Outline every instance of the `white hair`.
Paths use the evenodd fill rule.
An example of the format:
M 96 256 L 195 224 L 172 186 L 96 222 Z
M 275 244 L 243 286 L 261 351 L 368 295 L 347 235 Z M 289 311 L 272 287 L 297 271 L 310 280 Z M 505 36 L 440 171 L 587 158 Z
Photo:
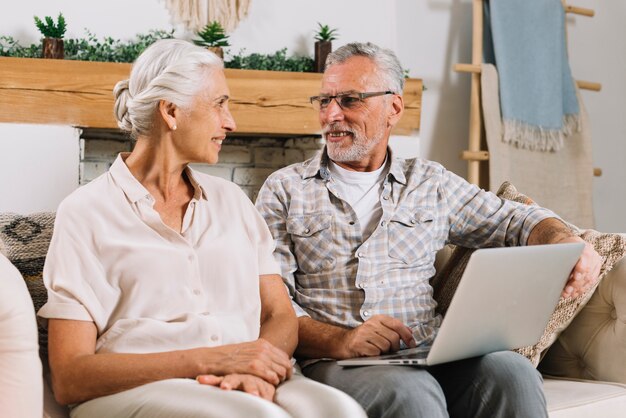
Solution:
M 328 55 L 325 65 L 327 68 L 335 64 L 339 64 L 354 56 L 363 56 L 371 59 L 382 72 L 385 84 L 384 88 L 394 91 L 397 95 L 402 95 L 404 84 L 404 72 L 400 63 L 396 55 L 391 50 L 369 43 L 349 43 L 339 48 Z
M 118 82 L 113 89 L 115 99 L 114 112 L 120 129 L 129 132 L 134 137 L 147 134 L 150 130 L 155 116 L 155 111 L 160 100 L 166 100 L 184 109 L 189 107 L 193 99 L 206 84 L 205 79 L 208 72 L 214 69 L 223 69 L 223 63 L 221 59 L 207 49 L 193 44 L 187 41 L 175 39 L 164 39 L 157 41 L 147 48 L 134 62 L 129 79 Z

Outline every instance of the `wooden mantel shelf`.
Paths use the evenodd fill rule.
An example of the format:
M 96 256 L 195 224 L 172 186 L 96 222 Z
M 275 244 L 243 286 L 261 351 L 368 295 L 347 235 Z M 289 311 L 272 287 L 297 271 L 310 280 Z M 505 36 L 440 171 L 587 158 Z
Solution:
M 112 89 L 116 82 L 129 76 L 131 64 L 58 60 L 14 58 L 0 57 L 0 122 L 15 123 L 55 124 L 83 127 L 106 128 L 117 128 L 113 115 L 113 100 Z M 308 102 L 308 97 L 319 93 L 321 74 L 305 73 L 227 69 L 226 74 L 232 98 L 230 107 L 237 124 L 237 133 L 305 135 L 320 133 L 316 113 Z M 421 105 L 422 83 L 421 79 L 407 79 L 404 92 L 405 114 L 393 134 L 405 135 L 419 130 Z

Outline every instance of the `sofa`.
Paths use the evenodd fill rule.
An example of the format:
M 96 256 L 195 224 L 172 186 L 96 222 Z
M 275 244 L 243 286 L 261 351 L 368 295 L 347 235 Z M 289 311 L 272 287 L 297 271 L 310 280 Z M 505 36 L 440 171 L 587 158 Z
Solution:
M 620 254 L 614 257 L 609 266 L 605 266 L 601 282 L 589 297 L 575 309 L 558 333 L 552 332 L 549 348 L 541 350 L 538 367 L 544 376 L 544 386 L 551 418 L 606 417 L 626 417 L 626 258 Z M 32 313 L 25 326 L 34 318 L 35 311 L 45 303 L 45 291 L 41 276 L 46 254 L 54 223 L 54 213 L 38 213 L 25 216 L 11 213 L 0 213 L 0 249 L 17 269 L 25 282 L 30 298 L 21 299 Z M 41 399 L 39 384 L 43 384 L 43 416 L 53 418 L 68 418 L 67 408 L 57 404 L 50 390 L 46 357 L 46 330 L 39 327 L 39 344 L 43 375 L 34 387 L 34 398 Z M 460 250 L 447 247 L 438 253 L 437 270 L 449 275 L 451 263 L 458 261 Z M 22 334 L 23 338 L 33 340 L 24 342 L 12 341 L 10 347 L 0 347 L 0 356 L 19 347 L 33 347 L 35 336 L 32 332 Z M 0 283 L 4 290 L 8 285 L 7 269 L 0 268 Z M 31 370 L 40 370 L 37 356 L 31 356 Z M 622 252 L 625 248 L 626 236 L 616 236 Z M 0 315 L 0 321 L 18 321 L 22 319 Z M 8 341 L 0 336 L 0 345 L 7 345 Z M 11 275 L 19 274 L 11 267 Z

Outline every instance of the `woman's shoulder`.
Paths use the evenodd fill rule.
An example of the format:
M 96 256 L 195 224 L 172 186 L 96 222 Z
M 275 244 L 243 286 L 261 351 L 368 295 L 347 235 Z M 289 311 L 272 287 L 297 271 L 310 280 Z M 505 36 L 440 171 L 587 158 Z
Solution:
M 106 208 L 110 203 L 115 193 L 115 187 L 111 182 L 106 173 L 84 185 L 80 186 L 62 200 L 57 209 L 57 218 L 67 216 L 78 219 L 88 219 L 90 214 L 94 214 L 101 207 Z

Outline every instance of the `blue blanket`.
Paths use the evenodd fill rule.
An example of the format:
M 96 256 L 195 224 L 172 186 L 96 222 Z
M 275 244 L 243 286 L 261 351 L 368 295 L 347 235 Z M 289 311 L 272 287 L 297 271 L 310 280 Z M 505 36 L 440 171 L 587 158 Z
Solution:
M 503 125 L 503 140 L 523 148 L 546 151 L 557 150 L 563 146 L 563 137 L 579 130 L 579 107 L 576 95 L 576 89 L 568 62 L 565 29 L 565 14 L 560 0 L 493 0 L 485 3 L 485 61 L 497 66 L 500 82 L 500 97 Z

